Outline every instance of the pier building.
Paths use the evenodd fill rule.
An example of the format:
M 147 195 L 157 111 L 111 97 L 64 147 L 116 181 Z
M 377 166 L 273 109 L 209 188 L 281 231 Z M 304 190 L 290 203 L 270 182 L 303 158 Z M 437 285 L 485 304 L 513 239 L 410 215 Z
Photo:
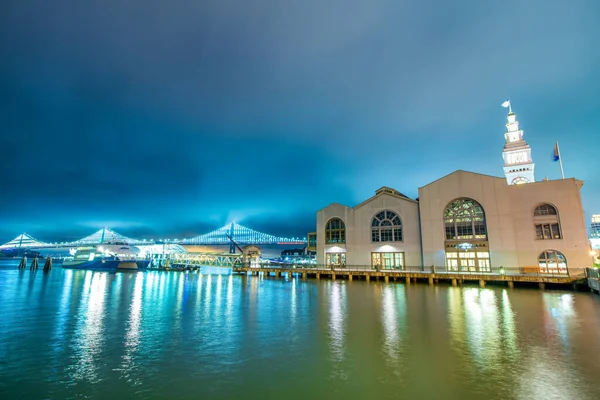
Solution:
M 583 181 L 571 178 L 567 179 L 535 181 L 531 149 L 524 140 L 522 131 L 514 113 L 510 110 L 507 119 L 503 156 L 504 164 L 504 178 L 459 170 L 417 189 L 420 197 L 412 199 L 389 187 L 378 189 L 374 196 L 355 206 L 350 206 L 334 203 L 317 212 L 317 264 L 328 266 L 370 266 L 374 269 L 442 268 L 449 272 L 495 272 L 503 268 L 534 270 L 538 273 L 568 274 L 567 268 L 581 268 L 592 266 L 591 248 L 587 233 L 580 192 Z

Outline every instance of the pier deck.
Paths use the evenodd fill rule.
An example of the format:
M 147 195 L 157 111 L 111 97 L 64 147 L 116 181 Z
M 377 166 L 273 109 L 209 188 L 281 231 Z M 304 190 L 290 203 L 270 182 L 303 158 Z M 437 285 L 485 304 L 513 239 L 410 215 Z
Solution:
M 513 287 L 515 283 L 524 284 L 537 284 L 543 289 L 546 284 L 564 286 L 575 289 L 579 286 L 587 286 L 585 269 L 571 269 L 565 274 L 554 273 L 524 272 L 520 269 L 506 271 L 506 273 L 441 271 L 435 269 L 428 271 L 420 269 L 384 270 L 377 270 L 370 268 L 345 268 L 305 267 L 265 266 L 255 267 L 244 266 L 232 268 L 232 273 L 258 275 L 262 272 L 266 275 L 284 276 L 291 277 L 296 274 L 304 278 L 310 277 L 318 279 L 322 278 L 351 280 L 358 279 L 370 281 L 371 279 L 389 281 L 402 281 L 408 284 L 416 282 L 423 282 L 431 285 L 441 282 L 446 282 L 456 285 L 466 282 L 478 283 L 483 288 L 487 282 L 506 283 L 509 287 Z

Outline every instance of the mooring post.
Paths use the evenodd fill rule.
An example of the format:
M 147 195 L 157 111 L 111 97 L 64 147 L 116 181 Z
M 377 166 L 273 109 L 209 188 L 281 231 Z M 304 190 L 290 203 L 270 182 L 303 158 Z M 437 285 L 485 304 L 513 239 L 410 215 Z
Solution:
M 49 255 L 46 259 L 43 269 L 44 272 L 48 272 L 52 267 L 52 260 L 50 256 Z

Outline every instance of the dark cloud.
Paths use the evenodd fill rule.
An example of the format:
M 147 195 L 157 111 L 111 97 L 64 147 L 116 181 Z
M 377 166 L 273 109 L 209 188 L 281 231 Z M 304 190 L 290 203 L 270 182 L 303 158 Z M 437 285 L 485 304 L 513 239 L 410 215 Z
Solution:
M 365 2 L 356 0 L 304 1 L 179 0 L 175 2 L 127 0 L 97 2 L 11 0 L 0 2 L 0 111 L 2 192 L 0 203 L 0 236 L 10 238 L 23 230 L 69 236 L 109 224 L 132 236 L 191 235 L 216 228 L 232 220 L 269 233 L 303 236 L 314 223 L 314 212 L 334 201 L 355 205 L 385 184 L 416 198 L 417 188 L 458 168 L 501 176 L 504 114 L 498 103 L 510 95 L 533 152 L 538 177 L 558 178 L 556 166 L 545 155 L 559 139 L 567 173 L 588 181 L 582 192 L 586 212 L 598 211 L 599 182 L 586 160 L 593 160 L 598 143 L 598 80 L 597 23 L 598 5 L 581 0 L 566 3 L 556 0 L 485 2 L 469 0 L 447 3 L 414 0 Z

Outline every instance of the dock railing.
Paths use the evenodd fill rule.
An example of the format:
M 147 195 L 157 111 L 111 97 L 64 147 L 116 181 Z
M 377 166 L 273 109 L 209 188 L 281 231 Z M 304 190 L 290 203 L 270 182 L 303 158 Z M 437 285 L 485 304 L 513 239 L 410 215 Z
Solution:
M 251 269 L 283 269 L 287 270 L 292 269 L 311 271 L 337 271 L 342 272 L 346 271 L 365 272 L 396 273 L 437 274 L 441 275 L 445 274 L 473 276 L 487 276 L 491 275 L 500 276 L 524 276 L 557 277 L 586 278 L 586 268 L 547 269 L 532 267 L 494 267 L 487 271 L 481 271 L 454 269 L 449 269 L 443 266 L 431 266 L 421 267 L 409 266 L 397 268 L 386 268 L 363 265 L 331 265 L 309 264 L 283 264 L 265 263 L 252 265 Z

